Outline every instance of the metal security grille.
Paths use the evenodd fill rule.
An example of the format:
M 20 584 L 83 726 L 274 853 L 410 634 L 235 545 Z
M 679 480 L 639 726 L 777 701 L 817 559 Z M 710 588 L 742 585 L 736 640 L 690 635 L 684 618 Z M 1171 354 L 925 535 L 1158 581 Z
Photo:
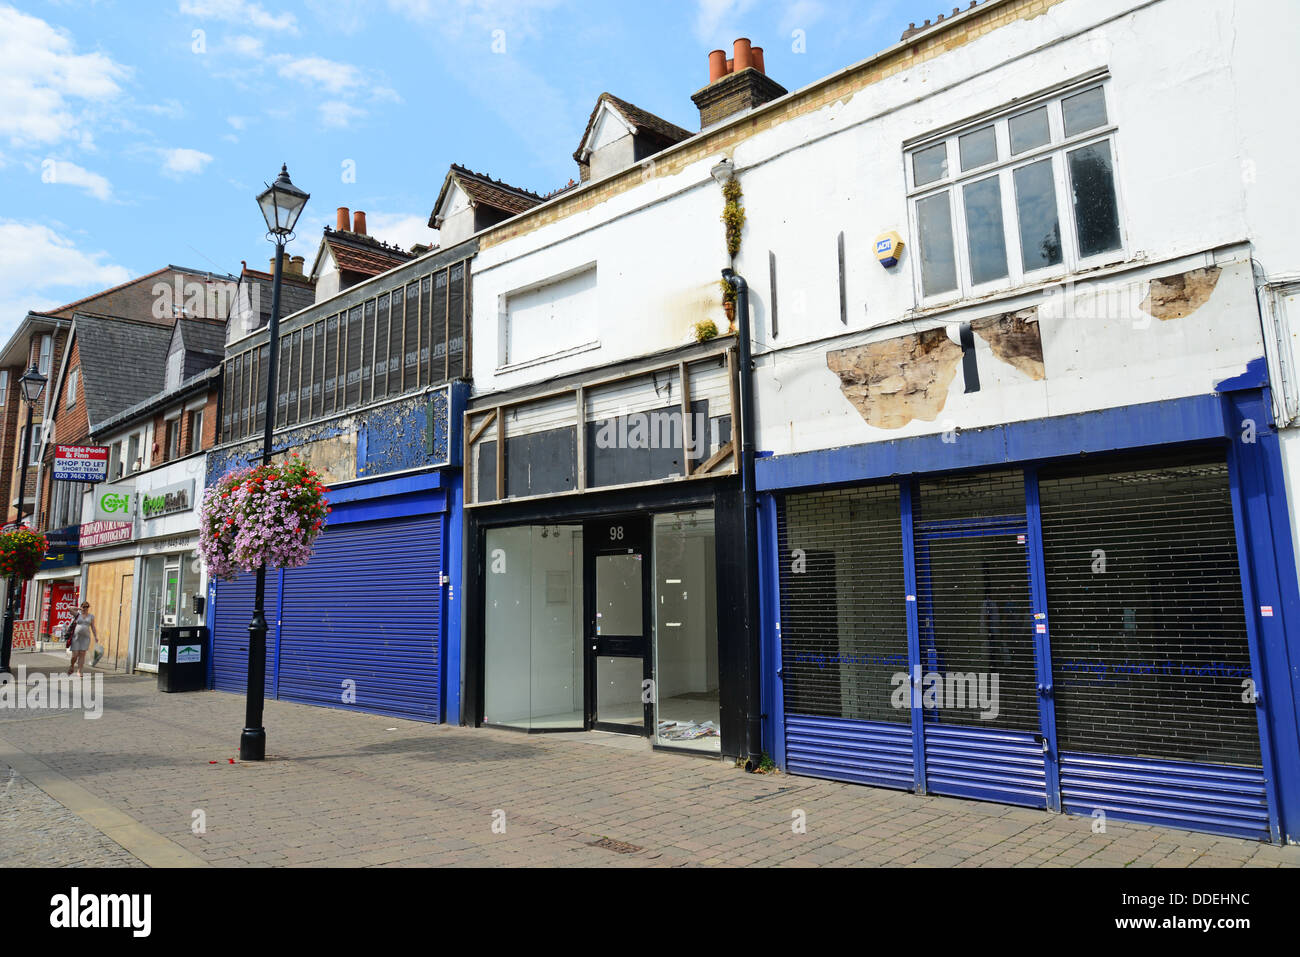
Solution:
M 901 526 L 898 487 L 893 485 L 786 496 L 780 522 L 780 556 L 782 669 L 787 714 L 851 718 L 907 725 L 911 720 L 905 697 L 893 693 L 900 683 L 894 677 L 908 673 L 906 613 Z M 890 700 L 902 697 L 902 708 Z
M 921 669 L 924 682 L 923 715 L 927 723 L 1037 732 L 1040 728 L 1022 472 L 921 481 L 915 534 Z
M 286 700 L 388 714 L 430 721 L 440 721 L 441 695 L 441 521 L 437 516 L 340 525 L 322 535 L 307 566 L 285 570 L 278 682 L 279 697 Z M 401 556 L 401 573 L 376 575 L 376 569 L 393 568 L 394 556 Z
M 242 574 L 232 580 L 220 581 L 215 584 L 213 615 L 212 648 L 214 683 L 215 690 L 244 694 L 247 690 L 249 628 L 253 613 L 256 575 Z M 264 691 L 267 698 L 276 698 L 277 623 L 279 619 L 280 571 L 268 571 L 263 608 L 268 624 L 264 673 Z
M 1044 475 L 1040 486 L 1059 749 L 1063 750 L 1261 767 L 1256 708 L 1249 695 L 1251 674 L 1227 469 L 1221 460 L 1189 464 L 1159 465 L 1122 471 Z

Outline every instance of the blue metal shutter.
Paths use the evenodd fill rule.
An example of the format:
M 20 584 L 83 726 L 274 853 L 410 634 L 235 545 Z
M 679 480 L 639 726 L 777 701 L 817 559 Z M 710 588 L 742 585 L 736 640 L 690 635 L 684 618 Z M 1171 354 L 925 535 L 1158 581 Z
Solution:
M 318 540 L 311 562 L 303 568 L 286 570 L 279 670 L 279 691 L 282 699 L 432 721 L 440 721 L 441 563 L 441 519 L 435 516 L 338 526 L 330 529 Z
M 247 675 L 249 628 L 253 610 L 256 575 L 244 574 L 234 580 L 216 582 L 212 640 L 212 652 L 214 668 L 214 685 L 217 690 L 243 694 L 247 692 Z M 263 611 L 268 622 L 265 676 L 265 698 L 276 698 L 275 640 L 279 608 L 280 572 L 268 571 Z

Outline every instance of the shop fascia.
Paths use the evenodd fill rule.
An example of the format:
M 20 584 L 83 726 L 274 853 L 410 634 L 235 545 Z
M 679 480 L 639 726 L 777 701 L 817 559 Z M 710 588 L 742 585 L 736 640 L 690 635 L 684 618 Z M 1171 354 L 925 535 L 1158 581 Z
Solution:
M 192 478 L 146 490 L 137 489 L 134 482 L 101 486 L 93 494 L 91 521 L 81 526 L 82 549 L 128 541 L 153 534 L 148 525 L 138 528 L 139 524 L 193 510 L 196 481 Z

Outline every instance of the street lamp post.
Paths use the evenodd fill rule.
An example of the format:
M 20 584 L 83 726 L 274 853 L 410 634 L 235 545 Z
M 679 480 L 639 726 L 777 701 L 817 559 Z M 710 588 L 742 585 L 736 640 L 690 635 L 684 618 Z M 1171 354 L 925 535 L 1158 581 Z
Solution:
M 25 503 L 25 488 L 31 448 L 34 406 L 41 399 L 47 380 L 34 362 L 29 369 L 19 380 L 23 398 L 27 406 L 26 424 L 21 461 L 16 525 L 22 526 Z M 0 673 L 9 673 L 12 644 L 12 635 L 18 597 L 21 593 L 21 586 L 11 578 L 7 580 L 7 590 L 3 628 L 0 634 Z
M 268 228 L 268 236 L 275 244 L 276 253 L 273 274 L 272 305 L 268 328 L 269 344 L 262 464 L 269 465 L 272 457 L 272 439 L 275 422 L 278 369 L 280 301 L 284 247 L 293 237 L 293 229 L 310 195 L 293 186 L 287 171 L 287 165 L 282 165 L 281 174 L 257 198 Z M 250 640 L 247 679 L 246 719 L 240 742 L 240 759 L 248 761 L 259 761 L 265 758 L 266 733 L 263 726 L 264 686 L 267 623 L 264 613 L 266 566 L 264 561 L 257 570 L 253 614 L 249 629 Z

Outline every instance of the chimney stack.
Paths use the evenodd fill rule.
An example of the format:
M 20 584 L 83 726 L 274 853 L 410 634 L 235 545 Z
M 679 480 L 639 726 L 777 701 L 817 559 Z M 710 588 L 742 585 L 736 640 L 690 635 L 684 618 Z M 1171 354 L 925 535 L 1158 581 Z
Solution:
M 300 277 L 304 276 L 305 257 L 300 255 L 296 256 L 292 256 L 286 267 L 286 272 L 291 275 Z
M 350 220 L 350 210 L 346 207 L 337 207 L 336 231 L 349 231 L 351 227 Z
M 354 223 L 353 232 L 359 235 L 366 235 L 366 215 L 364 211 L 354 211 L 353 218 Z
M 727 59 L 724 51 L 716 50 L 709 53 L 709 84 L 691 97 L 700 112 L 701 129 L 707 128 L 741 113 L 756 108 L 789 92 L 766 75 L 762 47 L 753 47 L 749 38 L 737 38 L 733 45 L 733 59 Z

